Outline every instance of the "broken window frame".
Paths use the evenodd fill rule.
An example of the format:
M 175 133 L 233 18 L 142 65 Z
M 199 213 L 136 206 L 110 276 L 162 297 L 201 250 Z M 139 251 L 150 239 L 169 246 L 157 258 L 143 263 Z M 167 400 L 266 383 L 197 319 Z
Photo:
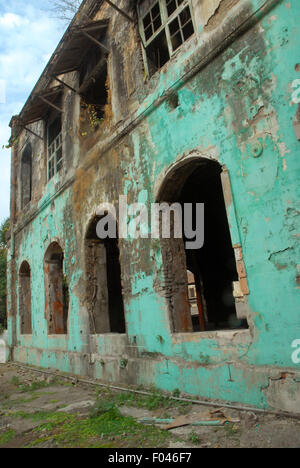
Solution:
M 108 102 L 108 93 L 106 85 L 108 74 L 108 54 L 111 52 L 107 46 L 107 29 L 104 29 L 104 35 L 99 39 L 95 38 L 94 35 L 89 34 L 90 41 L 92 42 L 92 46 L 88 50 L 82 60 L 78 70 L 79 76 L 79 86 L 78 93 L 81 97 L 81 106 L 87 108 L 91 125 L 95 130 L 105 117 L 105 107 Z M 104 98 L 102 103 L 97 102 L 90 103 L 91 99 L 89 96 L 93 88 L 98 87 L 98 92 L 101 88 L 101 101 L 103 96 Z M 96 61 L 94 60 L 94 65 L 90 67 L 91 57 L 92 56 L 96 57 Z M 101 54 L 97 57 L 98 53 L 100 48 Z M 101 86 L 99 86 L 99 81 L 102 81 Z
M 80 84 L 79 93 L 81 97 L 81 106 L 84 107 L 86 106 L 88 110 L 90 121 L 91 127 L 97 127 L 101 121 L 105 119 L 105 107 L 108 101 L 108 93 L 106 87 L 107 77 L 108 75 L 107 58 L 102 55 L 96 64 L 93 69 L 86 73 L 82 81 Z M 103 90 L 104 99 L 104 103 L 90 103 L 90 98 L 87 97 L 89 93 L 95 86 L 99 86 L 100 76 L 105 76 L 103 89 L 101 85 L 101 90 Z M 84 66 L 83 63 L 80 72 L 81 74 Z
M 55 113 L 55 115 L 48 119 L 47 124 L 47 130 L 46 134 L 47 142 L 47 178 L 48 182 L 58 173 L 61 171 L 64 165 L 63 145 L 62 132 L 62 116 Z M 52 140 L 50 144 L 49 139 L 50 127 L 58 120 L 60 120 L 60 131 Z
M 233 294 L 235 301 L 237 318 L 247 320 L 249 312 L 248 297 L 250 294 L 246 269 L 244 261 L 243 252 L 234 202 L 229 171 L 225 165 L 222 165 L 221 182 L 223 191 L 224 199 L 231 238 L 232 245 L 234 252 L 238 277 L 238 281 L 234 282 L 233 285 L 234 289 Z
M 168 16 L 167 3 L 170 0 L 153 0 L 151 7 L 146 10 L 142 16 L 140 10 L 140 4 L 138 7 L 138 16 L 139 28 L 143 43 L 143 53 L 147 76 L 149 77 L 149 59 L 147 55 L 147 49 L 154 40 L 164 31 L 166 36 L 169 55 L 169 61 L 182 45 L 191 37 L 195 34 L 196 28 L 192 4 L 192 0 L 183 0 L 181 4 Z M 157 28 L 151 36 L 147 40 L 145 33 L 144 21 L 147 15 L 150 14 L 152 20 L 150 24 L 154 23 L 151 12 L 157 3 L 160 9 L 161 22 L 161 26 Z M 186 39 L 183 38 L 182 30 L 186 24 L 186 23 L 182 26 L 180 22 L 180 14 L 187 8 L 189 8 L 193 29 L 193 33 Z M 170 26 L 177 18 L 181 26 L 180 27 L 176 34 L 180 31 L 182 40 L 182 43 L 174 49 L 172 43 L 172 38 L 175 34 L 171 34 L 170 30 Z M 179 0 L 174 0 L 178 6 Z M 162 67 L 156 69 L 158 70 Z

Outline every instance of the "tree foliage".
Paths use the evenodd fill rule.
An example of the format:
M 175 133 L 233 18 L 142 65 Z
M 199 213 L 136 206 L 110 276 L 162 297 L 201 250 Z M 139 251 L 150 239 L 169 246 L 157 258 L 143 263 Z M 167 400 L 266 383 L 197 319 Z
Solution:
M 6 307 L 6 293 L 7 279 L 6 275 L 7 265 L 7 245 L 6 236 L 9 229 L 10 225 L 9 219 L 8 219 L 2 223 L 0 227 L 0 330 L 2 327 L 6 328 L 7 323 L 6 316 L 7 312 Z
M 6 236 L 10 228 L 10 221 L 11 220 L 7 219 L 0 225 L 0 250 L 6 250 L 7 245 Z

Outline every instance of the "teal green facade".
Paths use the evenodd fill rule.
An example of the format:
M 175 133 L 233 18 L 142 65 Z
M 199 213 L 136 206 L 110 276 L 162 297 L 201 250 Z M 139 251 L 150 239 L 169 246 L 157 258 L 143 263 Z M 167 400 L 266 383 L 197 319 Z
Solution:
M 300 79 L 300 4 L 296 0 L 284 1 L 260 0 L 220 1 L 205 24 L 201 24 L 198 1 L 193 2 L 198 31 L 159 72 L 145 79 L 141 61 L 137 62 L 136 24 L 127 24 L 126 19 L 106 6 L 100 7 L 99 17 L 110 15 L 111 33 L 115 40 L 111 53 L 117 52 L 122 59 L 118 65 L 109 57 L 110 100 L 111 112 L 96 132 L 85 134 L 79 127 L 79 97 L 65 89 L 65 150 L 68 160 L 66 172 L 47 183 L 45 174 L 46 158 L 42 143 L 23 131 L 13 152 L 12 177 L 12 199 L 13 221 L 9 257 L 9 332 L 10 358 L 19 362 L 116 383 L 152 386 L 171 392 L 178 388 L 181 393 L 202 399 L 221 400 L 264 408 L 300 412 L 300 257 L 299 236 L 300 138 L 296 130 L 298 104 L 295 81 Z M 127 195 L 128 203 L 157 201 L 161 189 L 174 169 L 192 163 L 199 158 L 216 160 L 229 173 L 232 202 L 227 208 L 232 244 L 241 246 L 248 288 L 247 301 L 248 329 L 184 333 L 172 333 L 164 289 L 164 272 L 160 241 L 153 239 L 120 239 L 120 258 L 126 326 L 126 334 L 90 334 L 86 296 L 85 231 L 101 202 L 117 203 L 119 195 Z M 48 335 L 45 313 L 44 256 L 49 245 L 56 240 L 63 249 L 70 294 L 67 335 Z M 28 137 L 32 142 L 34 153 L 33 183 L 36 187 L 30 208 L 24 213 L 19 206 L 18 195 L 19 160 L 22 146 Z M 32 335 L 20 335 L 18 272 L 25 259 L 31 266 Z M 170 98 L 176 92 L 179 105 L 171 106 Z M 42 130 L 42 123 L 36 123 L 36 131 Z M 122 45 L 122 35 L 126 33 L 127 40 Z M 129 10 L 125 0 L 121 6 Z M 75 73 L 71 79 L 76 83 Z

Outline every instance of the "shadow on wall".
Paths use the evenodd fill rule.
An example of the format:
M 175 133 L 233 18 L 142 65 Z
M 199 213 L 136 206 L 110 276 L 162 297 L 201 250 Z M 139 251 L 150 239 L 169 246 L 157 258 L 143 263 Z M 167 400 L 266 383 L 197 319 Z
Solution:
M 6 361 L 6 349 L 7 335 L 7 331 L 5 331 L 0 337 L 0 363 L 5 363 Z

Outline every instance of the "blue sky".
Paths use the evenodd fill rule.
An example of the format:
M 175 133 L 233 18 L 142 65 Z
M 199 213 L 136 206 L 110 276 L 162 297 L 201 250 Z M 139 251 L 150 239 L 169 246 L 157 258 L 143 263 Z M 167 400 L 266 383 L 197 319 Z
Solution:
M 7 2 L 0 0 L 0 222 L 9 216 L 10 178 L 10 150 L 2 149 L 3 145 L 7 144 L 10 134 L 9 122 L 12 115 L 19 113 L 63 34 L 65 25 L 53 17 L 47 11 L 47 5 L 51 4 L 51 0 L 11 0 Z

